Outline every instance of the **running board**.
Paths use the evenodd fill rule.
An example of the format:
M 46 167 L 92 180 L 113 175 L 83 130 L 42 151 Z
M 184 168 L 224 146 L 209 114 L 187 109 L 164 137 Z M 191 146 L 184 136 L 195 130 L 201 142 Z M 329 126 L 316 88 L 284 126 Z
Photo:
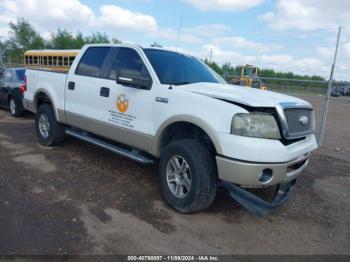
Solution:
M 137 152 L 139 150 L 131 150 L 125 149 L 116 145 L 111 144 L 100 139 L 90 136 L 87 134 L 67 129 L 65 132 L 68 135 L 77 138 L 81 140 L 92 144 L 98 146 L 107 150 L 125 157 L 143 164 L 153 164 L 155 161 Z

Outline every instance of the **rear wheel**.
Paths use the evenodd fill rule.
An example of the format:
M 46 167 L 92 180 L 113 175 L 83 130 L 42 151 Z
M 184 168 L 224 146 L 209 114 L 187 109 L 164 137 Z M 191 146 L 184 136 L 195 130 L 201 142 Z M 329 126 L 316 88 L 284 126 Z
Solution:
M 20 110 L 20 106 L 18 102 L 17 103 L 13 97 L 10 97 L 9 100 L 9 106 L 10 114 L 14 117 L 19 117 L 23 115 L 23 111 Z
M 198 141 L 190 139 L 182 139 L 184 140 L 175 141 L 166 146 L 162 151 L 160 162 L 160 176 L 161 188 L 164 199 L 176 210 L 183 213 L 191 213 L 208 208 L 212 203 L 215 197 L 217 188 L 217 174 L 216 170 L 215 159 L 207 147 Z
M 65 130 L 64 126 L 57 122 L 56 119 L 55 114 L 51 105 L 49 104 L 45 104 L 40 106 L 35 116 L 35 123 L 37 136 L 40 143 L 46 146 L 52 146 L 60 144 L 64 141 L 65 134 Z

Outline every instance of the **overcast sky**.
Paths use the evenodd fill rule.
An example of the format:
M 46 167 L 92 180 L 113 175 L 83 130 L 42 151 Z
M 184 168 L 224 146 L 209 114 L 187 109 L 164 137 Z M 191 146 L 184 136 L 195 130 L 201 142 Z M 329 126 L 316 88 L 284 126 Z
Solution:
M 97 1 L 89 0 L 0 0 L 0 37 L 5 40 L 8 36 L 8 23 L 22 17 L 29 21 L 45 38 L 50 38 L 50 33 L 61 27 L 73 32 L 78 30 L 85 34 L 89 34 L 98 31 L 107 33 L 111 37 L 147 46 L 156 41 L 168 48 L 175 48 L 180 16 L 183 16 L 179 47 L 181 51 L 193 54 L 202 58 L 210 57 L 210 50 L 213 50 L 213 60 L 220 63 L 229 62 L 234 65 L 248 63 L 283 71 L 291 71 L 302 74 L 317 74 L 328 78 L 336 40 L 337 29 L 339 25 L 343 26 L 338 62 L 335 75 L 336 80 L 350 80 L 350 0 L 281 0 L 277 1 L 269 0 L 101 0 Z

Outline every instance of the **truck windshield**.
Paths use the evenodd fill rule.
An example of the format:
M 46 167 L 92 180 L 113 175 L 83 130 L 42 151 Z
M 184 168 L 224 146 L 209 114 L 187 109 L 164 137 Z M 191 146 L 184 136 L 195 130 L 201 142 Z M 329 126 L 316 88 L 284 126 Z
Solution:
M 170 51 L 154 49 L 144 49 L 145 53 L 156 73 L 159 79 L 162 84 L 181 85 L 196 83 L 200 82 L 215 83 L 225 83 L 225 81 L 205 64 L 198 59 L 194 57 L 187 55 Z
M 256 75 L 256 71 L 255 68 L 245 68 L 244 71 L 244 76 L 251 76 Z

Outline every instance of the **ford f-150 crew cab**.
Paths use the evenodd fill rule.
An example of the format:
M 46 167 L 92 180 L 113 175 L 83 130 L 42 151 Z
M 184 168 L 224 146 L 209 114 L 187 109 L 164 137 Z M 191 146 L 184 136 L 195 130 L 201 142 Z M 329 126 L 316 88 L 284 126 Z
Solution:
M 162 194 L 167 203 L 180 212 L 189 213 L 205 209 L 210 206 L 220 185 L 229 191 L 230 196 L 255 214 L 260 216 L 281 205 L 287 198 L 298 176 L 308 164 L 310 152 L 318 148 L 314 133 L 314 113 L 310 104 L 300 99 L 272 92 L 232 85 L 228 84 L 200 60 L 192 56 L 176 52 L 127 44 L 85 45 L 77 55 L 68 73 L 50 71 L 42 69 L 27 69 L 26 74 L 26 89 L 23 102 L 25 108 L 35 113 L 35 124 L 38 138 L 41 144 L 48 146 L 59 145 L 67 134 L 145 164 L 151 164 L 159 159 L 159 175 Z M 245 188 L 276 186 L 277 190 L 272 202 L 264 201 Z

